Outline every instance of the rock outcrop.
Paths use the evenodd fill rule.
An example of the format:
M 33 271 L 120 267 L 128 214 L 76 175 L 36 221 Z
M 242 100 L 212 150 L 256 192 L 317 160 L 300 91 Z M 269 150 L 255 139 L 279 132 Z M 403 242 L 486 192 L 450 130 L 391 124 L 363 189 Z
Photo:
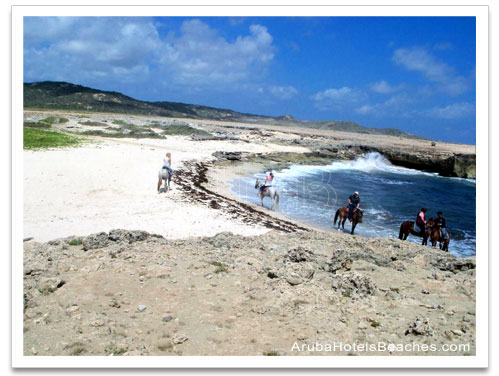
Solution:
M 475 355 L 475 258 L 460 259 L 436 249 L 394 239 L 366 239 L 340 234 L 311 231 L 287 233 L 275 230 L 261 236 L 247 237 L 224 232 L 212 237 L 170 240 L 141 231 L 113 230 L 80 238 L 65 238 L 41 244 L 32 241 L 24 243 L 24 354 L 29 355 L 307 355 L 356 355 L 346 351 L 298 353 L 292 350 L 294 344 L 320 343 L 333 339 L 342 342 L 424 344 L 429 338 L 439 349 L 441 344 L 470 343 L 469 348 L 451 354 L 434 351 L 399 352 L 398 355 Z

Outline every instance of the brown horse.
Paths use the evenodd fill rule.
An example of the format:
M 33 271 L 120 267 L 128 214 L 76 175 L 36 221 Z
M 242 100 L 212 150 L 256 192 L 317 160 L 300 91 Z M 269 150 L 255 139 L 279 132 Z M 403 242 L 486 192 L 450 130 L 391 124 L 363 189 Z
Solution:
M 439 227 L 435 226 L 434 226 L 427 229 L 426 232 L 425 236 L 426 240 L 429 238 L 433 247 L 436 247 L 437 241 L 439 244 L 439 248 L 444 251 L 448 252 L 449 250 L 450 237 L 450 233 L 447 229 L 447 232 L 446 230 L 447 236 L 446 238 L 443 237 Z
M 426 234 L 422 234 L 421 232 L 416 232 L 414 229 L 414 221 L 406 221 L 401 224 L 399 232 L 399 239 L 404 240 L 406 240 L 409 234 L 423 238 L 422 245 L 427 245 L 427 239 Z M 426 228 L 431 228 L 435 224 L 435 220 L 433 219 L 429 219 L 426 224 Z
M 345 206 L 338 209 L 335 214 L 334 220 L 334 224 L 335 226 L 339 216 L 338 227 L 338 231 L 340 228 L 340 224 L 342 228 L 344 231 L 344 225 L 346 221 L 347 217 L 348 219 L 349 208 Z M 364 212 L 359 209 L 354 212 L 352 219 L 352 224 L 351 233 L 353 236 L 355 228 L 358 223 L 362 223 L 363 213 Z

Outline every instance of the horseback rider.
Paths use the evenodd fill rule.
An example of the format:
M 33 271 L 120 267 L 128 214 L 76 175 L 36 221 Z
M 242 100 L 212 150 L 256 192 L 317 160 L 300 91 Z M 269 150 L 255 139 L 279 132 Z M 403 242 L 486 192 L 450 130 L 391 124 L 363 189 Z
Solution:
M 163 169 L 167 169 L 172 177 L 174 173 L 174 172 L 171 166 L 171 153 L 167 152 L 164 159 L 163 160 Z
M 348 207 L 349 209 L 348 214 L 348 218 L 351 222 L 353 217 L 354 212 L 358 210 L 360 206 L 360 199 L 358 191 L 355 191 L 354 194 L 349 197 L 348 202 Z
M 419 212 L 417 216 L 415 225 L 420 228 L 420 233 L 421 233 L 423 237 L 425 233 L 426 220 L 426 218 L 425 214 L 427 210 L 426 208 L 422 208 Z
M 265 189 L 272 186 L 272 181 L 273 183 L 274 176 L 273 172 L 270 172 L 267 176 L 263 185 L 260 187 L 259 192 L 259 196 L 262 196 Z
M 446 221 L 441 210 L 437 214 L 436 225 L 440 232 L 440 238 L 445 239 L 447 238 Z

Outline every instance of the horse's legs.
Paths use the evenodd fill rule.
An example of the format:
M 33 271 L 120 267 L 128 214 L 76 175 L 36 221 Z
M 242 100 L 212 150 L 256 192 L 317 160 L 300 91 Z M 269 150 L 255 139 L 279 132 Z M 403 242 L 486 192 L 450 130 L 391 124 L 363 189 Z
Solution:
M 342 228 L 344 231 L 344 225 L 346 221 L 347 217 L 345 217 L 342 221 Z
M 160 193 L 160 190 L 162 182 L 162 178 L 160 177 L 158 182 L 157 189 L 158 193 Z
M 356 226 L 356 222 L 354 220 L 352 223 L 351 235 L 352 235 L 354 234 L 354 230 Z

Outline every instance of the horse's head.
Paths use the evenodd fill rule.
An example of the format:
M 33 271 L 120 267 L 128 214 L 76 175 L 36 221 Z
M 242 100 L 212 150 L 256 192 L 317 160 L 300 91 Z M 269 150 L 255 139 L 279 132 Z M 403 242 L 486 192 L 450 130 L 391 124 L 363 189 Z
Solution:
M 363 213 L 363 211 L 361 210 L 357 210 L 355 213 L 357 223 L 362 223 Z
M 254 188 L 257 189 L 262 186 L 262 184 L 260 180 L 258 179 L 256 179 L 255 186 Z

